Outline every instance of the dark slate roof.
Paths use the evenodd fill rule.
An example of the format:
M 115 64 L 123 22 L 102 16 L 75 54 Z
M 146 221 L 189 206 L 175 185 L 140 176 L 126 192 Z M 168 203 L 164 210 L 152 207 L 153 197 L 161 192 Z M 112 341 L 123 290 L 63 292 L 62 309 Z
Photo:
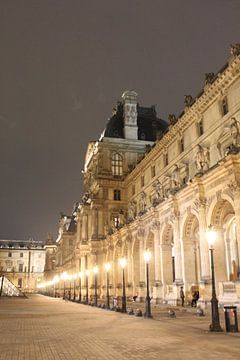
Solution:
M 138 129 L 138 140 L 155 141 L 160 134 L 164 133 L 168 126 L 166 121 L 158 118 L 156 112 L 155 106 L 148 107 L 144 107 L 137 105 L 138 119 L 137 117 Z M 124 138 L 124 131 L 123 108 L 123 103 L 119 102 L 115 111 L 115 112 L 108 122 L 106 128 L 104 132 L 104 137 L 119 138 Z

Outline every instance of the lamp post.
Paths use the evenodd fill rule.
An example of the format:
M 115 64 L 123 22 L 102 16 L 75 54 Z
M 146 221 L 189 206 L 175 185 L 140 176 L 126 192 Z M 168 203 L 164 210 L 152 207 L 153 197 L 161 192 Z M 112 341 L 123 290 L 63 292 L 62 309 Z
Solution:
M 94 304 L 97 308 L 98 303 L 98 299 L 97 286 L 97 275 L 99 270 L 97 266 L 96 265 L 93 269 L 94 277 L 94 281 L 95 297 Z
M 120 265 L 122 268 L 122 288 L 123 286 L 122 293 L 122 312 L 125 313 L 126 313 L 126 297 L 125 280 L 125 271 L 124 271 L 127 264 L 127 262 L 126 258 L 121 258 L 119 261 Z
M 61 274 L 61 278 L 63 281 L 63 299 L 65 299 L 66 284 L 65 283 L 67 279 L 68 276 L 66 272 L 65 272 Z
M 82 300 L 81 287 L 82 283 L 81 285 L 82 275 L 83 275 L 81 271 L 80 271 L 78 275 L 79 277 L 79 299 L 78 300 L 80 304 Z
M 111 264 L 110 263 L 106 263 L 105 266 L 105 268 L 107 276 L 107 309 L 111 308 L 110 307 L 110 303 L 109 288 L 109 271 L 111 267 Z
M 152 317 L 151 312 L 151 305 L 150 301 L 151 301 L 149 293 L 149 264 L 151 257 L 151 252 L 148 250 L 144 252 L 144 260 L 146 264 L 146 288 L 147 292 L 146 295 L 145 310 L 144 317 L 146 318 L 150 318 Z
M 85 303 L 88 304 L 88 282 L 89 270 L 87 270 L 85 271 L 86 281 L 86 294 Z
M 53 281 L 53 285 L 54 289 L 53 296 L 56 297 L 56 285 L 55 284 L 59 282 L 59 277 L 57 274 L 55 277 L 54 275 Z
M 69 282 L 69 288 L 68 299 L 71 300 L 71 285 L 72 275 L 70 275 L 68 276 Z
M 76 284 L 77 274 L 74 274 L 73 277 L 73 281 L 74 281 L 73 285 L 74 285 L 73 300 L 74 302 L 76 299 Z
M 218 301 L 216 295 L 215 282 L 214 261 L 213 252 L 214 248 L 213 248 L 217 235 L 216 230 L 215 232 L 210 224 L 208 231 L 207 230 L 207 235 L 209 247 L 211 260 L 212 283 L 212 291 L 211 308 L 212 322 L 209 327 L 210 331 L 221 332 L 222 330 L 221 326 L 220 325 L 219 316 Z

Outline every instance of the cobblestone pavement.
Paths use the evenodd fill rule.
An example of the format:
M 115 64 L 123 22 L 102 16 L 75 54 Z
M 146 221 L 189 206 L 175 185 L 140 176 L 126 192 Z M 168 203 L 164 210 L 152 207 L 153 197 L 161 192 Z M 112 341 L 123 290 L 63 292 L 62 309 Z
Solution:
M 18 298 L 12 299 L 0 298 L 0 360 L 33 360 L 37 359 L 50 360 L 70 360 L 74 359 L 85 360 L 125 360 L 142 359 L 146 360 L 156 359 L 160 360 L 171 359 L 198 360 L 206 359 L 240 360 L 240 334 L 212 333 L 207 331 L 209 323 L 209 317 L 199 318 L 192 311 L 182 312 L 177 311 L 177 317 L 173 319 L 168 318 L 164 309 L 155 315 L 154 319 L 145 319 L 64 301 L 60 299 L 51 298 L 35 295 L 26 300 Z

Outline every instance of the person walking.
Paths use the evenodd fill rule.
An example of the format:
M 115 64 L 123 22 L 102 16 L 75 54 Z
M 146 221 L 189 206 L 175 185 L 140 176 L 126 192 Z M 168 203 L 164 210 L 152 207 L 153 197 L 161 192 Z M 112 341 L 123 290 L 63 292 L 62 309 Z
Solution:
M 181 305 L 183 308 L 184 306 L 185 296 L 183 288 L 183 286 L 181 286 L 180 291 Z

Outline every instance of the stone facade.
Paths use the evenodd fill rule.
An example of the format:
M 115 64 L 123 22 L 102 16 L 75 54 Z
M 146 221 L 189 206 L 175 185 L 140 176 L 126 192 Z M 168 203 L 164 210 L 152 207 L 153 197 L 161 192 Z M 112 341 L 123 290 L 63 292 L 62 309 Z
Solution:
M 43 243 L 38 241 L 30 240 L 0 240 L 0 275 L 3 275 L 17 287 L 21 290 L 25 292 L 33 292 L 37 291 L 37 284 L 42 280 L 44 272 L 45 260 L 45 251 Z
M 70 217 L 62 216 L 60 220 L 59 235 L 56 245 L 56 275 L 65 271 L 71 274 L 82 272 L 83 276 L 81 284 L 83 293 L 86 292 L 86 269 L 90 270 L 88 281 L 89 287 L 92 292 L 94 281 L 91 270 L 97 264 L 99 268 L 98 281 L 98 297 L 106 297 L 106 274 L 104 270 L 104 263 L 111 262 L 111 268 L 109 272 L 111 295 L 122 296 L 122 275 L 118 260 L 123 256 L 127 258 L 126 277 L 127 297 L 137 295 L 140 302 L 146 294 L 146 273 L 143 253 L 145 249 L 150 249 L 152 256 L 149 267 L 151 295 L 155 303 L 163 301 L 177 305 L 179 297 L 179 288 L 183 285 L 187 300 L 191 298 L 193 290 L 199 290 L 200 294 L 199 302 L 205 304 L 211 297 L 211 280 L 209 251 L 206 235 L 208 226 L 212 225 L 218 233 L 214 251 L 217 291 L 221 302 L 229 302 L 231 297 L 236 303 L 240 297 L 240 151 L 240 53 L 231 51 L 229 62 L 216 74 L 206 74 L 203 90 L 195 99 L 190 95 L 185 95 L 184 110 L 180 116 L 169 115 L 169 127 L 164 121 L 157 118 L 154 108 L 141 108 L 137 103 L 137 94 L 131 90 L 125 92 L 106 128 L 98 141 L 90 143 L 87 150 L 83 172 L 84 180 L 84 195 Z M 63 287 L 59 282 L 59 291 Z

